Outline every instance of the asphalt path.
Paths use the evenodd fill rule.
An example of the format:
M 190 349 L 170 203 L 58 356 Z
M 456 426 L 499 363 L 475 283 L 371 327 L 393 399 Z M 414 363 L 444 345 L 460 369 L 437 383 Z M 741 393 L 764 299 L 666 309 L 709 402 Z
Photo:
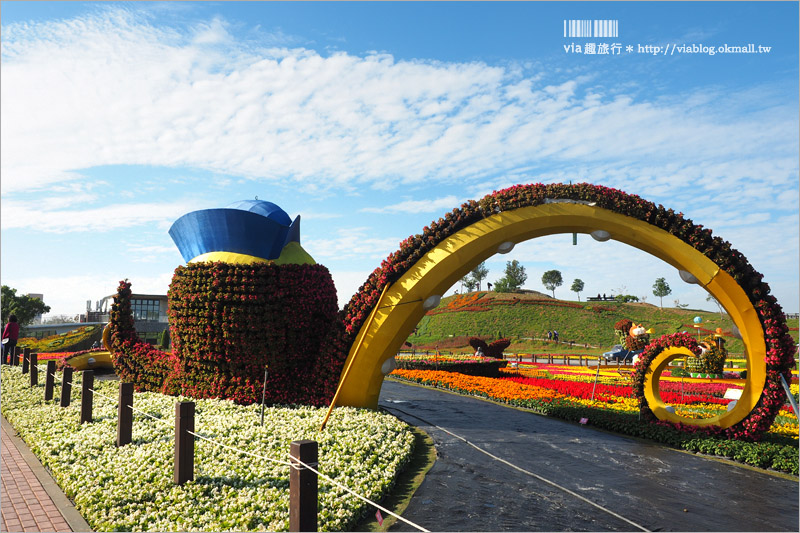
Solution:
M 433 438 L 438 458 L 403 513 L 404 518 L 433 531 L 799 531 L 798 481 L 765 472 L 649 443 L 477 399 L 386 380 L 383 386 L 378 405 L 409 423 L 421 428 Z M 417 531 L 400 520 L 392 526 L 391 531 Z

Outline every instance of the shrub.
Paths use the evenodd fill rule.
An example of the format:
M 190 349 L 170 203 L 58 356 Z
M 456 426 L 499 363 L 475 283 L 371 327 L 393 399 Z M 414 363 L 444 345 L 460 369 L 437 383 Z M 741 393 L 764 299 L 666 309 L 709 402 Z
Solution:
M 452 372 L 456 372 L 467 375 L 487 377 L 501 377 L 500 368 L 505 368 L 509 362 L 504 360 L 462 361 L 439 361 L 427 359 L 416 359 L 414 360 L 397 360 L 397 368 L 403 370 L 438 370 Z

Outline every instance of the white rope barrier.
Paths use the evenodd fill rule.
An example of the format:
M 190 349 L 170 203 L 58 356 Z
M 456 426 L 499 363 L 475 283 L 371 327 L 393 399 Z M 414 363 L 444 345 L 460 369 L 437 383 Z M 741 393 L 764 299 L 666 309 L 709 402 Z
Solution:
M 291 466 L 290 462 L 259 455 L 254 453 L 239 449 L 215 440 L 192 431 L 188 431 L 186 432 L 196 437 L 221 447 L 256 458 L 275 463 L 287 466 Z
M 293 468 L 299 468 L 297 464 L 313 472 L 318 476 L 328 481 L 338 487 L 351 494 L 362 501 L 404 522 L 422 532 L 429 533 L 429 530 L 410 521 L 382 506 L 357 493 L 348 487 L 317 470 L 314 466 L 318 466 L 318 462 L 312 465 L 305 463 L 289 454 L 286 456 L 298 464 L 261 455 L 234 447 L 192 431 L 186 432 L 200 439 L 220 447 L 255 458 Z M 173 427 L 173 424 L 146 412 L 129 405 L 128 407 L 133 411 L 163 423 L 165 426 Z M 88 388 L 92 393 L 113 402 L 119 401 L 92 388 Z M 37 367 L 42 366 L 47 366 L 38 364 Z M 50 374 L 55 378 L 56 374 Z

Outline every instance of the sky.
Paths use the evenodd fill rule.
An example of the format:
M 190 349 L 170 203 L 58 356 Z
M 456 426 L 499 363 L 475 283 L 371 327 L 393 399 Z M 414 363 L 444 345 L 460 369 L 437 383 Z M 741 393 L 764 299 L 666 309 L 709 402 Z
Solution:
M 42 293 L 53 315 L 75 315 L 116 290 L 119 280 L 130 279 L 134 293 L 166 294 L 174 269 L 185 262 L 167 233 L 174 220 L 194 210 L 224 207 L 244 199 L 270 200 L 301 221 L 302 246 L 332 273 L 342 307 L 376 267 L 406 239 L 464 202 L 519 183 L 587 182 L 619 189 L 676 210 L 733 244 L 763 276 L 787 314 L 799 312 L 799 215 L 798 2 L 1 2 L 0 12 L 0 281 L 22 293 Z M 557 298 L 578 300 L 571 281 L 581 278 L 586 287 L 580 296 L 630 294 L 658 306 L 652 284 L 663 276 L 672 290 L 663 305 L 718 310 L 702 288 L 681 282 L 676 269 L 644 252 L 614 241 L 599 243 L 587 236 L 553 235 L 521 243 L 509 254 L 488 259 L 489 283 L 502 277 L 507 260 L 521 261 L 528 275 L 524 288 L 547 292 L 540 279 L 546 270 L 560 270 L 565 283 L 554 292 Z M 571 20 L 616 20 L 617 36 L 572 34 Z

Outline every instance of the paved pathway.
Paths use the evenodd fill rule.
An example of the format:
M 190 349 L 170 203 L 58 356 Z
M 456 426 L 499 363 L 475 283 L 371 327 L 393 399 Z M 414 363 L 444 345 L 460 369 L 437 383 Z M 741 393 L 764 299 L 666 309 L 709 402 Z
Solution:
M 55 532 L 92 531 L 23 441 L 14 435 L 14 430 L 6 420 L 2 418 L 1 444 L 2 464 L 0 498 L 0 513 L 2 517 L 0 524 L 0 532 L 28 532 L 32 531 Z
M 476 399 L 386 380 L 378 404 L 432 436 L 437 450 L 437 459 L 402 516 L 432 531 L 451 531 L 798 531 L 798 481 L 784 476 L 670 449 L 654 444 Z M 390 530 L 415 531 L 412 527 L 398 521 Z M 452 434 L 459 436 L 503 461 L 492 458 Z

